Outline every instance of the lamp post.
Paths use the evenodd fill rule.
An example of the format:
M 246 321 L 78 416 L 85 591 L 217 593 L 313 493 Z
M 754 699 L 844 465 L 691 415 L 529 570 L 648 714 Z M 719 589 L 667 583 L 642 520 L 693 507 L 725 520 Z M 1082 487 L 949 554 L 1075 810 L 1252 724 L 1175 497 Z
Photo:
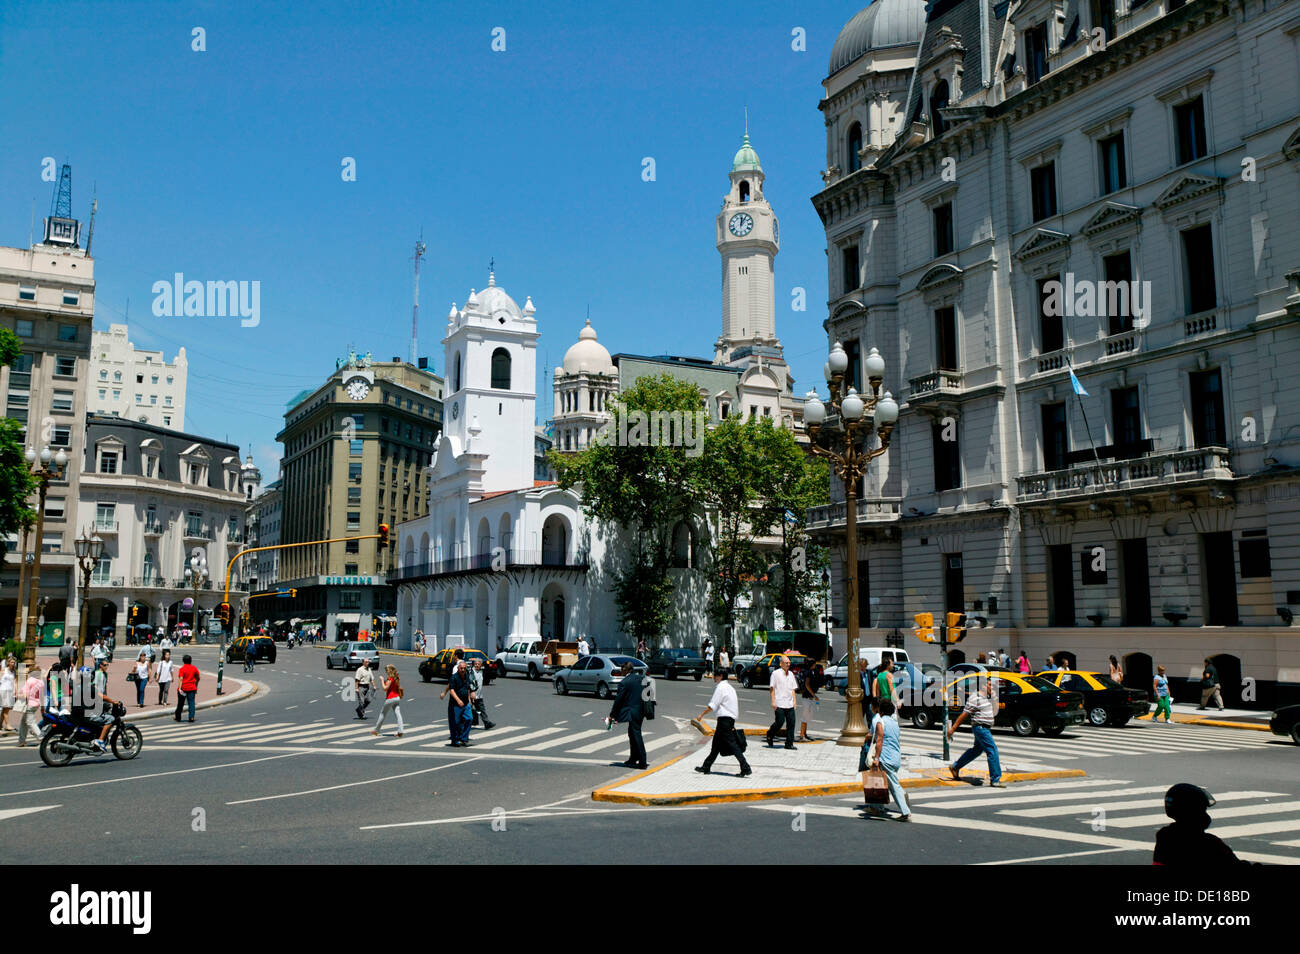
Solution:
M 192 552 L 188 567 L 185 570 L 185 575 L 193 590 L 194 595 L 192 599 L 192 623 L 193 639 L 196 645 L 199 639 L 199 591 L 208 579 L 208 567 L 205 553 L 197 548 Z M 219 655 L 218 661 L 217 694 L 221 695 L 223 673 L 224 655 L 224 629 L 222 651 Z
M 830 575 L 828 569 L 823 569 L 821 576 L 821 580 L 823 592 L 823 612 L 821 620 L 823 624 L 826 637 L 828 650 L 831 643 L 831 617 L 829 601 L 830 597 Z
M 857 482 L 865 473 L 870 461 L 886 452 L 900 409 L 889 391 L 879 392 L 886 363 L 874 347 L 863 363 L 871 388 L 871 395 L 865 399 L 844 381 L 849 359 L 838 341 L 831 350 L 825 370 L 830 396 L 829 408 L 834 419 L 827 425 L 828 406 L 822 403 L 815 391 L 809 392 L 804 408 L 804 421 L 811 438 L 811 449 L 815 454 L 827 458 L 844 483 L 846 507 L 846 569 L 848 648 L 847 713 L 837 745 L 861 747 L 867 736 L 867 727 L 863 718 L 864 693 L 859 665 L 859 629 L 856 508 Z M 879 437 L 879 447 L 870 447 L 872 431 Z
M 43 542 L 44 508 L 49 481 L 62 475 L 69 458 L 65 450 L 61 448 L 54 455 L 46 445 L 38 455 L 32 446 L 28 448 L 25 455 L 30 471 L 38 480 L 38 503 L 29 597 L 28 620 L 24 658 L 25 665 L 34 667 L 37 639 L 37 607 L 39 591 L 41 558 Z
M 76 659 L 77 668 L 84 667 L 84 651 L 86 636 L 91 576 L 96 565 L 102 557 L 104 549 L 104 542 L 98 535 L 90 536 L 88 530 L 83 530 L 81 535 L 75 539 L 75 550 L 78 563 L 82 571 L 82 588 L 81 615 Z

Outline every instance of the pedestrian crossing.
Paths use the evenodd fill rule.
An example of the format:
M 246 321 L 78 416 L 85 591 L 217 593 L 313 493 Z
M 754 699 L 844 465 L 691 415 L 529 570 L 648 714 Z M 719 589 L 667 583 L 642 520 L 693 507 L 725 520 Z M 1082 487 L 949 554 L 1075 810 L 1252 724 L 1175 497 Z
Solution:
M 379 738 L 371 735 L 374 719 L 343 722 L 324 719 L 311 722 L 226 722 L 195 725 L 181 724 L 140 723 L 146 746 L 228 746 L 233 745 L 337 748 L 342 751 L 358 747 L 381 750 L 412 751 L 443 749 L 449 745 L 448 729 L 445 723 L 415 726 L 407 724 L 401 738 L 396 737 L 396 725 L 390 721 Z M 626 757 L 629 742 L 625 730 L 573 726 L 567 720 L 550 726 L 498 725 L 490 730 L 474 729 L 470 743 L 473 751 L 585 757 L 602 760 L 611 755 Z M 643 731 L 646 752 L 651 753 L 673 746 L 684 739 L 666 719 L 664 731 Z
M 1149 756 L 1243 750 L 1261 747 L 1275 747 L 1271 734 L 1177 724 L 1159 726 L 1102 727 L 1079 726 L 1054 739 L 1040 735 L 1024 738 L 1003 730 L 994 731 L 994 738 L 1001 757 L 1053 764 L 1081 759 L 1121 756 Z M 942 750 L 942 735 L 938 730 L 920 730 L 905 726 L 902 735 L 903 754 L 932 754 Z M 972 735 L 960 730 L 949 744 L 954 757 L 973 744 Z

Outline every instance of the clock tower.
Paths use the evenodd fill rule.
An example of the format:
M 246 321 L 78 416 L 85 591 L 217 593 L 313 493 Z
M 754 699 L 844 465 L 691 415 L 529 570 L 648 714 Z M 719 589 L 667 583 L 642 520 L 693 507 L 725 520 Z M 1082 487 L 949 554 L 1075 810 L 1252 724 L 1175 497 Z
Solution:
M 746 346 L 781 347 L 775 333 L 774 310 L 774 258 L 779 249 L 779 223 L 763 193 L 764 173 L 746 132 L 742 145 L 735 155 L 729 177 L 731 186 L 716 220 L 716 246 L 721 256 L 722 272 L 722 333 L 715 345 L 715 363 L 730 363 L 737 349 Z

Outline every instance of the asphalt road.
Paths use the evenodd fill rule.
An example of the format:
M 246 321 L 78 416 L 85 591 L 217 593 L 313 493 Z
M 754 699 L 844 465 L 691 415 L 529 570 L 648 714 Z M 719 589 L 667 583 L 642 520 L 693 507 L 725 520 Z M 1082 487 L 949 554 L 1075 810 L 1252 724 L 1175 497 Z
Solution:
M 38 831 L 42 854 L 83 863 L 309 863 L 429 862 L 461 857 L 490 862 L 785 863 L 801 857 L 818 862 L 1148 864 L 1165 786 L 1181 780 L 1204 785 L 1220 799 L 1214 828 L 1236 851 L 1277 863 L 1300 863 L 1300 748 L 1261 732 L 1133 723 L 1122 729 L 1080 728 L 1057 739 L 1017 739 L 1007 731 L 996 733 L 1005 756 L 1019 750 L 1049 764 L 1084 768 L 1088 778 L 1011 785 L 1004 790 L 943 788 L 913 792 L 914 824 L 863 817 L 853 796 L 670 809 L 592 803 L 590 791 L 625 775 L 626 735 L 601 726 L 610 704 L 587 696 L 558 697 L 547 683 L 515 678 L 495 681 L 484 694 L 498 729 L 474 733 L 470 749 L 449 748 L 441 682 L 422 684 L 410 657 L 392 657 L 407 688 L 405 737 L 374 739 L 339 694 L 344 673 L 326 671 L 321 649 L 281 650 L 276 665 L 260 664 L 255 677 L 267 689 L 251 700 L 201 712 L 193 726 L 166 719 L 141 721 L 144 749 L 134 761 L 79 758 L 59 769 L 45 767 L 33 748 L 16 749 L 10 735 L 0 745 L 0 860 L 17 861 L 28 833 Z M 704 744 L 687 722 L 707 704 L 711 683 L 657 680 L 660 718 L 646 725 L 652 765 Z M 740 691 L 743 721 L 766 722 L 770 715 L 764 690 Z M 842 719 L 843 703 L 828 696 L 813 735 L 832 736 Z M 905 728 L 903 743 L 938 748 L 940 734 Z M 194 651 L 205 671 L 215 663 L 213 648 Z

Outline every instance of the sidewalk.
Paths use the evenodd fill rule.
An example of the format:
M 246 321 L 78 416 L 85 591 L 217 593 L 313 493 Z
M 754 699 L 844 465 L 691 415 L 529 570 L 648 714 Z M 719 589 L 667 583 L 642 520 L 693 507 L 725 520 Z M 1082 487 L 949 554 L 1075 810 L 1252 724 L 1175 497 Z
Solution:
M 1270 711 L 1238 709 L 1228 709 L 1218 710 L 1211 708 L 1200 710 L 1195 703 L 1173 703 L 1172 708 L 1174 723 L 1205 725 L 1246 730 L 1269 731 Z M 1152 713 L 1137 718 L 1148 721 L 1153 720 L 1154 708 Z
M 177 698 L 178 679 L 174 678 L 168 694 L 169 704 L 158 706 L 158 686 L 152 679 L 146 687 L 144 708 L 137 708 L 136 684 L 126 682 L 126 675 L 134 670 L 138 649 L 133 646 L 119 646 L 115 652 L 114 661 L 109 664 L 107 695 L 126 704 L 128 722 L 174 715 Z M 242 673 L 242 664 L 227 664 L 224 671 L 222 696 L 216 696 L 216 659 L 201 661 L 196 711 L 248 699 L 260 690 L 255 682 L 234 677 L 236 673 Z M 51 663 L 57 659 L 57 650 L 38 651 L 37 662 L 45 676 Z M 180 647 L 180 651 L 173 649 L 174 672 L 179 670 L 182 658 L 189 647 Z
M 793 752 L 780 746 L 769 749 L 759 738 L 751 741 L 745 754 L 754 774 L 741 779 L 737 760 L 721 756 L 707 776 L 694 771 L 710 750 L 707 735 L 696 749 L 665 764 L 593 791 L 592 800 L 658 806 L 796 798 L 859 793 L 863 790 L 858 770 L 859 748 L 836 745 L 833 741 L 802 743 Z M 904 788 L 970 785 L 952 780 L 946 762 L 926 755 L 904 755 L 899 778 Z M 1078 769 L 1064 769 L 1018 760 L 1002 760 L 1003 783 L 1043 779 L 1084 777 L 1086 773 Z M 962 772 L 964 778 L 987 780 L 987 771 L 974 766 L 987 764 L 982 757 Z M 761 736 L 765 729 L 744 725 L 746 737 Z

